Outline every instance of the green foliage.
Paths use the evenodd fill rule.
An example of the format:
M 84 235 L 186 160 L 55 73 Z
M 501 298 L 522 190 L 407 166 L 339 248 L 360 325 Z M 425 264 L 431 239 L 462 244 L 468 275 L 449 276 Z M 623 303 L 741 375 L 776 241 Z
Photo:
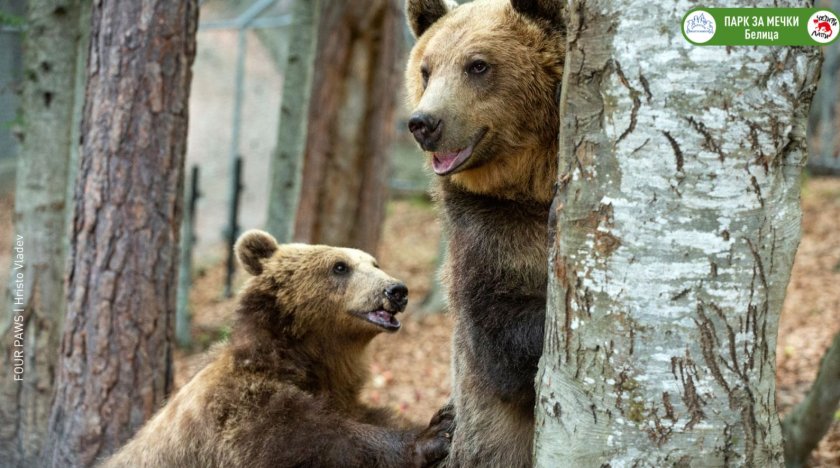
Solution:
M 194 336 L 193 343 L 190 351 L 197 352 L 202 352 L 208 350 L 213 345 L 218 342 L 226 342 L 230 340 L 231 328 L 228 324 L 217 329 L 205 329 L 196 331 L 196 336 Z
M 11 129 L 13 130 L 19 128 L 23 128 L 24 124 L 24 118 L 22 113 L 19 110 L 16 114 L 15 118 L 9 120 L 3 121 L 0 125 L 3 129 Z
M 0 10 L 0 26 L 23 27 L 25 24 L 25 18 L 21 16 L 14 15 L 4 11 Z
M 218 332 L 218 341 L 222 341 L 226 342 L 229 341 L 230 336 L 231 332 L 231 327 L 227 325 L 224 325 Z

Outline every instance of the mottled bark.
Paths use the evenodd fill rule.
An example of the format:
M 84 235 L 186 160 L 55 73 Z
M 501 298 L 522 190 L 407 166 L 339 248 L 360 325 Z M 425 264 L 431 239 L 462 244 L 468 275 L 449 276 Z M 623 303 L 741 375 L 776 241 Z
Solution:
M 808 132 L 809 144 L 809 150 L 808 169 L 810 173 L 820 175 L 840 175 L 840 48 L 836 43 L 823 47 L 824 59 L 817 92 L 810 112 Z M 836 12 L 840 11 L 840 0 L 822 0 L 819 5 L 831 9 Z
M 51 413 L 42 466 L 89 466 L 124 443 L 160 405 L 171 388 L 171 360 L 187 122 L 187 106 L 197 23 L 196 0 L 129 2 L 103 0 L 94 4 L 91 15 L 91 41 L 79 166 L 74 195 L 75 209 L 71 232 L 67 278 L 67 312 L 59 362 L 56 393 Z
M 782 436 L 774 399 L 775 352 L 778 319 L 800 233 L 799 178 L 805 159 L 805 119 L 815 87 L 820 52 L 815 48 L 765 47 L 699 47 L 688 44 L 679 31 L 680 19 L 694 4 L 653 4 L 649 2 L 585 0 L 571 3 L 562 108 L 560 186 L 553 211 L 556 233 L 549 258 L 550 276 L 544 352 L 537 380 L 536 462 L 538 466 L 779 466 L 782 462 Z M 803 6 L 794 1 L 779 6 Z M 750 1 L 735 6 L 756 6 Z
M 321 7 L 321 0 L 294 0 L 292 7 L 292 22 L 288 36 L 294 39 L 290 42 L 285 71 L 277 141 L 277 146 L 272 157 L 267 221 L 266 228 L 280 243 L 291 241 L 301 188 L 301 174 L 307 138 L 307 132 L 317 40 L 317 28 Z
M 26 16 L 27 32 L 25 36 L 23 93 L 21 98 L 23 122 L 16 178 L 15 215 L 15 261 L 11 266 L 11 294 L 4 297 L 2 346 L 3 354 L 0 394 L 4 403 L 0 408 L 0 450 L 9 466 L 33 466 L 39 454 L 46 429 L 54 387 L 55 371 L 65 307 L 64 274 L 66 246 L 66 199 L 71 152 L 76 95 L 77 53 L 83 46 L 79 43 L 84 25 L 80 22 L 81 2 L 77 0 L 30 0 Z
M 403 41 L 399 0 L 374 0 L 367 2 L 327 2 L 321 14 L 308 132 L 299 205 L 296 218 L 294 238 L 299 241 L 347 246 L 375 252 L 379 241 L 388 193 L 388 180 L 394 127 L 394 113 L 400 76 L 398 62 Z
M 838 334 L 822 360 L 817 377 L 805 399 L 792 410 L 782 422 L 785 444 L 785 463 L 790 468 L 796 468 L 805 466 L 808 456 L 831 427 L 840 401 L 840 334 Z

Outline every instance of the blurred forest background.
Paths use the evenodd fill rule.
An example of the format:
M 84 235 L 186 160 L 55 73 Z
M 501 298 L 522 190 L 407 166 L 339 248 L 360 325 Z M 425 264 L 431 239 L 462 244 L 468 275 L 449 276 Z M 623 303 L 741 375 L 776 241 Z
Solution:
M 427 191 L 431 178 L 405 124 L 408 111 L 402 91 L 402 71 L 413 39 L 405 26 L 402 0 L 378 0 L 367 2 L 328 2 L 320 15 L 310 103 L 299 212 L 293 223 L 294 239 L 360 247 L 377 255 L 383 269 L 408 283 L 411 299 L 402 331 L 374 340 L 371 383 L 364 396 L 371 403 L 391 407 L 422 423 L 449 397 L 450 319 L 435 284 L 441 253 L 441 227 Z M 245 279 L 237 268 L 230 278 L 229 245 L 236 232 L 269 224 L 272 164 L 277 157 L 280 108 L 293 34 L 292 0 L 208 0 L 201 2 L 190 97 L 184 214 L 189 214 L 193 191 L 198 196 L 181 232 L 194 235 L 191 257 L 182 262 L 179 311 L 178 347 L 174 353 L 174 388 L 184 384 L 202 362 L 202 352 L 229 334 L 235 297 L 229 296 Z M 802 400 L 814 379 L 822 356 L 840 330 L 840 80 L 840 45 L 826 47 L 826 60 L 811 119 L 809 176 L 803 179 L 803 233 L 786 299 L 778 342 L 778 404 L 783 413 Z M 0 296 L 7 298 L 14 228 L 16 162 L 25 125 L 20 109 L 29 66 L 24 63 L 23 42 L 26 25 L 26 1 L 0 0 Z M 812 466 L 840 466 L 840 411 L 830 431 L 813 455 Z M 61 90 L 71 96 L 84 95 L 84 83 L 78 81 Z M 78 126 L 79 104 L 70 102 L 73 117 L 68 124 Z

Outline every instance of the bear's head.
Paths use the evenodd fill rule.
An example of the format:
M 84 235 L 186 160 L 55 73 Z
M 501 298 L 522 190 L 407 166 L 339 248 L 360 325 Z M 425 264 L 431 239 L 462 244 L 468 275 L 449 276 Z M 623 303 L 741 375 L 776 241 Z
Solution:
M 510 198 L 528 198 L 548 202 L 556 176 L 558 117 L 557 99 L 564 61 L 564 28 L 562 20 L 562 2 L 555 0 L 479 0 L 459 5 L 450 0 L 407 0 L 406 9 L 409 23 L 417 40 L 409 58 L 406 74 L 407 95 L 413 108 L 408 128 L 428 156 L 430 164 L 436 174 L 471 192 Z
M 367 253 L 355 249 L 293 243 L 280 245 L 270 234 L 257 230 L 250 230 L 241 235 L 235 246 L 235 252 L 243 268 L 253 276 L 240 294 L 239 316 L 263 329 L 275 333 L 290 333 L 298 339 L 313 335 L 329 340 L 368 340 L 383 331 L 394 332 L 400 328 L 400 322 L 394 317 L 406 307 L 408 290 L 404 284 L 380 270 L 375 259 Z

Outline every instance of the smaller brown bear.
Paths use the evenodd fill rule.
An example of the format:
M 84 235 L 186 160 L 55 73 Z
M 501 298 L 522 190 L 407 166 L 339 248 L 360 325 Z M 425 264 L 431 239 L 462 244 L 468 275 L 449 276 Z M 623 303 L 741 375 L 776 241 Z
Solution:
M 387 410 L 367 407 L 359 401 L 360 390 L 368 377 L 367 345 L 378 333 L 398 331 L 400 323 L 394 316 L 405 308 L 408 288 L 379 269 L 374 258 L 359 250 L 316 245 L 294 244 L 278 245 L 273 236 L 254 229 L 241 236 L 234 249 L 245 270 L 253 275 L 240 293 L 236 324 L 229 341 L 212 361 L 188 383 L 119 452 L 104 462 L 105 467 L 398 467 L 431 465 L 447 455 L 453 417 L 444 411 L 435 415 L 427 428 L 408 427 Z

